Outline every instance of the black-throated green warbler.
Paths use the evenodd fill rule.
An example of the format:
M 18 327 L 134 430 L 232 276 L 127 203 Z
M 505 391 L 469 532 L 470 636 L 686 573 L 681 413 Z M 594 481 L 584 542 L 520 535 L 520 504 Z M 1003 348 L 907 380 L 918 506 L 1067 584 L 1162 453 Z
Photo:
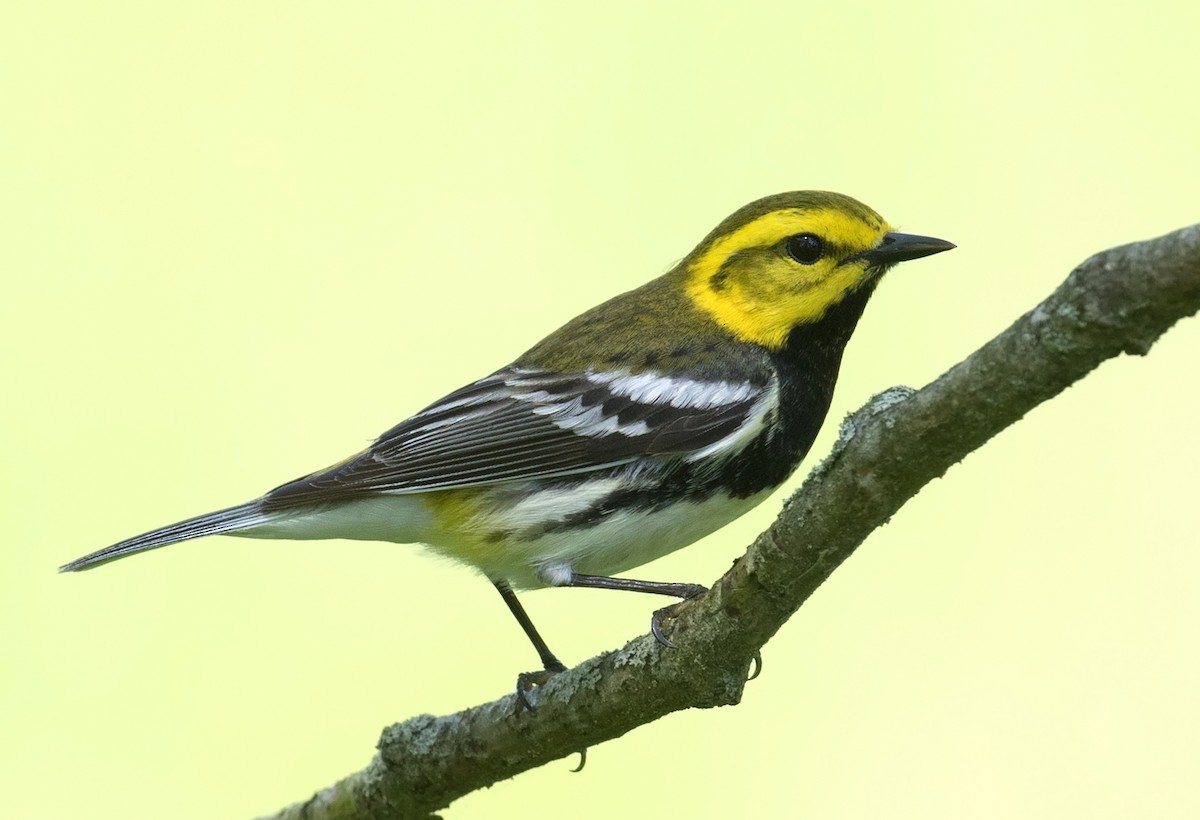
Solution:
M 280 486 L 255 501 L 186 520 L 115 544 L 61 567 L 70 572 L 176 542 L 216 534 L 299 539 L 341 538 L 424 543 L 436 551 L 474 566 L 496 586 L 533 643 L 548 674 L 563 668 L 531 624 L 511 589 L 562 586 L 605 587 L 690 597 L 703 587 L 610 578 L 689 544 L 757 506 L 797 468 L 826 416 L 844 348 L 877 282 L 891 265 L 955 247 L 939 239 L 895 233 L 877 213 L 847 196 L 823 192 L 792 192 L 757 200 L 729 216 L 668 274 L 579 315 L 503 369 L 452 393 L 386 432 L 365 451 L 330 468 Z

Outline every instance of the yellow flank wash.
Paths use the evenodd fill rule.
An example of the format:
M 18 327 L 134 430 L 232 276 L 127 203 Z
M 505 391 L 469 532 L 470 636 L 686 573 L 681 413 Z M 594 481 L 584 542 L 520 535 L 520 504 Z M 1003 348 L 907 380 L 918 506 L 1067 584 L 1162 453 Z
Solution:
M 838 209 L 816 209 L 786 209 L 767 213 L 713 242 L 690 267 L 687 291 L 694 302 L 740 339 L 775 349 L 782 347 L 791 329 L 799 324 L 817 320 L 865 277 L 865 263 L 840 264 L 842 258 L 875 248 L 890 228 L 881 218 L 865 219 Z M 810 266 L 801 264 L 775 248 L 787 237 L 804 233 L 814 234 L 839 251 L 837 255 L 826 256 Z M 740 254 L 751 255 L 739 263 Z
M 423 500 L 433 515 L 432 529 L 443 537 L 452 536 L 454 541 L 453 549 L 443 551 L 463 560 L 478 562 L 482 560 L 487 551 L 481 542 L 484 532 L 485 525 L 481 518 L 481 505 L 485 492 L 475 486 L 457 489 L 438 490 L 423 494 Z
M 452 531 L 461 529 L 480 514 L 478 488 L 466 487 L 466 488 L 431 491 L 425 494 L 425 502 L 433 513 L 435 527 Z

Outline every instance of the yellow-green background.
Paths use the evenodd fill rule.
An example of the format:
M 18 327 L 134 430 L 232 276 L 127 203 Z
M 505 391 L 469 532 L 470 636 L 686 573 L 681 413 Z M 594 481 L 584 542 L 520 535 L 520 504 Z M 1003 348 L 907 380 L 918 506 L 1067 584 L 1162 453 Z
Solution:
M 757 196 L 794 188 L 832 188 L 861 198 L 902 228 L 952 239 L 959 250 L 900 268 L 878 293 L 849 349 L 830 424 L 813 455 L 826 452 L 836 420 L 882 387 L 925 384 L 1031 307 L 1089 253 L 1200 221 L 1200 127 L 1195 104 L 1200 16 L 1194 3 L 595 3 L 6 2 L 0 15 L 0 256 L 3 369 L 0 579 L 0 814 L 16 818 L 239 818 L 274 810 L 364 765 L 382 725 L 422 712 L 444 713 L 504 694 L 534 655 L 485 581 L 406 546 L 208 539 L 77 576 L 55 575 L 57 564 L 155 525 L 242 500 L 345 455 L 432 399 L 500 365 L 579 310 L 662 272 L 728 212 Z M 739 707 L 676 715 L 593 750 L 584 774 L 563 760 L 460 801 L 448 817 L 615 816 L 1190 818 L 1200 814 L 1200 539 L 1196 538 L 1200 321 L 1173 329 L 1147 359 L 1113 361 L 934 482 L 859 551 L 764 651 L 766 667 Z M 581 660 L 644 631 L 652 604 L 639 597 L 558 589 L 526 597 L 533 616 L 564 660 Z M 778 511 L 779 497 L 716 536 L 640 572 L 664 580 L 711 581 Z

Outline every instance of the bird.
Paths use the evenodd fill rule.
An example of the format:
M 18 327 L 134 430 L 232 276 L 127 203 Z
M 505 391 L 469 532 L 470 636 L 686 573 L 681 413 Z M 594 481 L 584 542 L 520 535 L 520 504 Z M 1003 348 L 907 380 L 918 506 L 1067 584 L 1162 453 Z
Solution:
M 798 468 L 828 413 L 845 346 L 883 275 L 896 264 L 955 248 L 943 239 L 897 232 L 875 211 L 849 196 L 825 191 L 794 191 L 760 198 L 733 212 L 667 273 L 580 314 L 502 368 L 453 392 L 386 431 L 363 451 L 330 467 L 278 486 L 255 500 L 151 530 L 62 565 L 70 573 L 171 544 L 214 535 L 277 539 L 351 539 L 420 544 L 476 569 L 496 588 L 537 652 L 543 668 L 518 677 L 518 695 L 566 669 L 534 626 L 514 591 L 556 587 L 610 588 L 688 599 L 707 591 L 703 585 L 636 580 L 616 576 L 695 542 L 759 505 Z M 654 612 L 651 631 L 663 644 L 672 645 L 661 629 L 666 608 Z

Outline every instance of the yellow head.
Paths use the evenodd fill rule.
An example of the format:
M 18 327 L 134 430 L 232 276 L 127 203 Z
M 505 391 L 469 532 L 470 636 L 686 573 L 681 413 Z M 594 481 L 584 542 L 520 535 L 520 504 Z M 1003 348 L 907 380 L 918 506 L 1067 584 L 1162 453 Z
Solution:
M 782 347 L 791 329 L 799 325 L 817 321 L 849 292 L 877 278 L 893 264 L 955 247 L 941 240 L 894 233 L 879 214 L 852 198 L 834 193 L 809 191 L 780 194 L 748 204 L 721 223 L 682 263 L 687 273 L 687 291 L 694 302 L 739 338 L 775 349 Z

